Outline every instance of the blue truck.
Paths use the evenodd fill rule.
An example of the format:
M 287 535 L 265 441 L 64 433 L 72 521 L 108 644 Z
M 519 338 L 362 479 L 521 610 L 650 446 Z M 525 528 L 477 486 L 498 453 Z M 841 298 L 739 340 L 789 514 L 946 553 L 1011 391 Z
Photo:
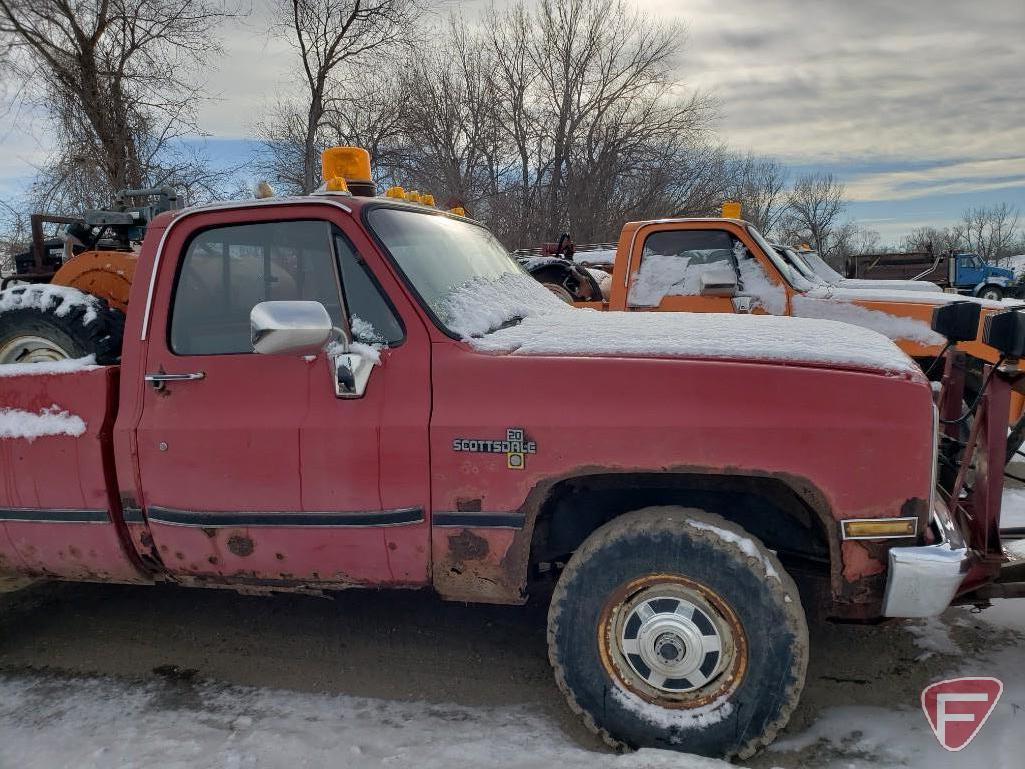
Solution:
M 923 252 L 862 254 L 849 256 L 845 264 L 846 277 L 861 279 L 894 279 L 930 281 L 940 286 L 945 291 L 995 300 L 1007 297 L 1020 298 L 1025 294 L 1022 284 L 1016 278 L 1013 270 L 989 264 L 976 253 Z

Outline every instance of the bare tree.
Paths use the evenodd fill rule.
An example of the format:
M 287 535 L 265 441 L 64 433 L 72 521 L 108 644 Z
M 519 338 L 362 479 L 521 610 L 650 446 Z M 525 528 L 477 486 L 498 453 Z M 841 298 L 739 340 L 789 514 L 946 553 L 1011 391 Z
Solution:
M 407 153 L 404 126 L 407 114 L 408 94 L 405 68 L 397 66 L 372 68 L 352 66 L 339 79 L 339 91 L 324 119 L 324 133 L 327 144 L 359 146 L 368 150 L 372 159 L 372 170 L 379 185 L 385 186 L 398 183 L 396 173 Z
M 1016 237 L 1020 210 L 1004 202 L 993 206 L 973 208 L 966 211 L 962 218 L 965 242 L 968 250 L 981 256 L 988 262 L 997 262 L 1001 259 L 1011 255 L 1012 247 Z
M 51 116 L 58 148 L 53 161 L 43 169 L 32 196 L 58 208 L 105 204 L 118 189 L 176 183 L 187 177 L 195 185 L 206 172 L 175 141 L 187 133 L 198 133 L 194 113 L 202 92 L 195 79 L 198 66 L 219 50 L 214 27 L 233 11 L 214 0 L 0 0 L 0 47 L 7 47 L 7 55 L 0 60 L 5 72 L 25 83 L 43 84 L 36 101 Z M 38 90 L 33 88 L 22 91 L 26 98 Z
M 298 51 L 304 82 L 303 99 L 291 106 L 289 114 L 276 116 L 284 122 L 273 122 L 264 129 L 266 143 L 272 156 L 278 151 L 293 152 L 296 137 L 301 134 L 301 171 L 295 191 L 306 193 L 314 190 L 320 182 L 320 155 L 325 117 L 336 94 L 335 78 L 346 65 L 362 63 L 372 52 L 379 63 L 390 50 L 405 40 L 420 11 L 420 0 L 278 0 L 278 22 L 280 31 Z M 283 129 L 284 138 L 277 136 L 278 129 Z
M 500 98 L 492 72 L 492 63 L 478 32 L 472 32 L 463 24 L 453 20 L 436 44 L 422 51 L 405 67 L 404 88 L 406 103 L 403 122 L 408 150 L 402 165 L 402 172 L 412 186 L 432 191 L 444 200 L 458 201 L 479 216 L 485 215 L 491 199 L 508 184 L 503 179 L 510 169 L 508 134 L 495 107 Z
M 5 276 L 15 271 L 14 254 L 24 249 L 30 238 L 29 220 L 22 210 L 0 199 L 0 276 Z
M 787 202 L 787 171 L 777 160 L 746 155 L 732 161 L 728 172 L 730 177 L 730 188 L 727 193 L 727 197 L 741 202 L 744 218 L 766 234 L 775 233 L 784 214 Z
M 839 219 L 845 209 L 845 187 L 830 174 L 815 173 L 803 175 L 797 178 L 787 198 L 786 210 L 781 220 L 780 229 L 791 241 L 808 241 L 816 251 L 826 257 L 832 253 L 836 244 L 834 236 L 839 225 Z
M 830 249 L 826 257 L 834 266 L 842 271 L 847 257 L 852 255 L 870 253 L 878 253 L 881 248 L 881 238 L 879 233 L 856 222 L 848 221 L 836 228 L 832 234 L 832 240 Z
M 923 252 L 931 250 L 935 253 L 954 252 L 960 252 L 966 248 L 964 227 L 958 223 L 950 227 L 941 228 L 933 227 L 921 227 L 917 228 L 903 238 L 900 246 L 903 251 L 912 252 Z

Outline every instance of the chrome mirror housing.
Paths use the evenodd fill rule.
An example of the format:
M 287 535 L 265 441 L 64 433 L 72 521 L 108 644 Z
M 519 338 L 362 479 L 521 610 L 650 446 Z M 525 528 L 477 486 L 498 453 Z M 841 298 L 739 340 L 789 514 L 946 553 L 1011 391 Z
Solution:
M 346 352 L 334 356 L 332 360 L 336 396 L 340 398 L 361 398 L 366 391 L 370 376 L 375 365 L 375 361 L 356 352 Z
M 267 301 L 256 304 L 250 312 L 251 338 L 254 352 L 261 354 L 306 354 L 319 352 L 331 336 L 332 330 L 331 319 L 323 304 L 313 301 L 290 300 L 286 301 Z

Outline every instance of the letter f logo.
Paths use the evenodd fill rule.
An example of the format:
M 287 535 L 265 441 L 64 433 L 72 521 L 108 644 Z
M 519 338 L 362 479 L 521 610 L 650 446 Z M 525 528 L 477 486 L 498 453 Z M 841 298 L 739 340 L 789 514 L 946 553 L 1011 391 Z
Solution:
M 941 745 L 948 751 L 960 751 L 969 744 L 983 726 L 995 707 L 1002 693 L 1003 687 L 1002 682 L 992 677 L 965 677 L 941 681 L 930 685 L 923 690 L 921 697 L 922 708 L 933 731 Z

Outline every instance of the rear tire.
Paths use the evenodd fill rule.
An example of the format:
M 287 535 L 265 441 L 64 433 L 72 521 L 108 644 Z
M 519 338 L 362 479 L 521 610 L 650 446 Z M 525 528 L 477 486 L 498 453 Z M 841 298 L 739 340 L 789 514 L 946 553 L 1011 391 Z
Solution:
M 102 299 L 65 287 L 53 292 L 47 291 L 50 286 L 34 284 L 12 287 L 0 293 L 0 312 L 0 364 L 49 362 L 95 355 L 97 364 L 106 365 L 119 363 L 124 330 L 124 316 L 120 311 L 110 308 Z
M 556 587 L 549 613 L 549 655 L 560 689 L 587 726 L 614 747 L 654 747 L 718 757 L 748 757 L 771 742 L 788 721 L 803 688 L 807 664 L 808 640 L 806 620 L 795 584 L 771 552 L 736 525 L 705 511 L 676 507 L 653 507 L 620 516 L 592 533 L 571 558 Z

